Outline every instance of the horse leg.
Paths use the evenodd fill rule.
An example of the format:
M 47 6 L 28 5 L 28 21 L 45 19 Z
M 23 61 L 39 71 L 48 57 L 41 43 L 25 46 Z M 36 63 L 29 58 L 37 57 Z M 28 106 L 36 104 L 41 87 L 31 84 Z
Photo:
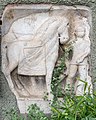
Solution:
M 8 82 L 10 89 L 14 89 L 14 84 L 11 78 L 11 72 L 18 66 L 19 56 L 21 49 L 18 45 L 19 44 L 15 44 L 15 43 L 11 45 L 5 45 L 7 46 L 5 50 L 3 47 L 3 52 L 4 50 L 3 55 L 4 53 L 3 57 L 3 61 L 1 62 L 5 63 L 2 68 L 4 68 L 2 70 Z M 19 87 L 19 88 L 22 87 L 18 85 L 20 84 L 18 80 L 15 81 L 16 83 Z
M 7 68 L 3 68 L 2 72 L 3 72 L 8 83 L 10 89 L 14 94 L 14 95 L 18 96 L 18 94 L 16 92 L 13 81 L 12 81 L 10 73 L 11 73 L 9 69 L 10 65 L 9 65 L 7 66 L 5 67 Z M 14 66 L 13 67 L 14 69 Z
M 53 100 L 53 95 L 51 89 L 51 82 L 53 69 L 49 71 L 48 72 L 46 76 L 46 83 L 48 96 L 48 100 Z
M 7 79 L 9 85 L 12 90 L 14 87 L 14 85 L 11 78 L 11 72 L 16 68 L 18 63 L 16 63 L 14 64 L 11 60 L 7 66 L 7 68 L 3 71 L 5 75 L 5 76 Z M 15 62 L 17 61 L 12 60 Z
M 11 79 L 11 75 L 10 77 L 11 71 L 13 71 L 16 66 L 16 64 L 12 63 L 16 61 L 12 59 L 14 59 L 15 58 L 11 59 L 13 60 L 9 59 L 8 53 L 8 49 L 4 50 L 6 49 L 3 49 L 4 53 L 3 51 L 3 55 L 2 59 L 3 57 L 2 62 L 2 71 L 4 74 L 6 78 L 10 88 L 11 89 L 15 88 L 14 87 L 14 85 Z
M 47 69 L 46 82 L 47 89 L 48 95 L 48 100 L 53 100 L 53 96 L 51 88 L 51 84 L 52 76 L 55 65 L 56 62 L 58 57 L 58 53 L 57 55 L 55 55 L 53 53 L 52 60 L 50 56 L 49 59 L 51 60 L 46 59 L 48 60 L 47 65 Z

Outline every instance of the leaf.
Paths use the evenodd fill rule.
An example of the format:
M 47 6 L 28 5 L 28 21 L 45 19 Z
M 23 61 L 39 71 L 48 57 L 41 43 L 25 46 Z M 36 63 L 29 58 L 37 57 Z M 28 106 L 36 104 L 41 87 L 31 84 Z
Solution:
M 85 94 L 88 84 L 88 82 L 84 81 L 79 78 L 76 79 L 84 83 L 85 84 L 84 87 L 84 92 Z
M 83 118 L 80 120 L 96 120 L 96 118 L 86 117 L 87 118 Z
M 51 106 L 51 110 L 59 114 L 61 114 L 61 112 L 55 108 Z

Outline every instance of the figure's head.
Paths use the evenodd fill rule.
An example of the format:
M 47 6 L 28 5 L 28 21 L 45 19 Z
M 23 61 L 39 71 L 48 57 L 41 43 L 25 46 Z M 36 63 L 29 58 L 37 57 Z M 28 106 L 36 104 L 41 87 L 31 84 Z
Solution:
M 85 30 L 84 26 L 79 26 L 75 27 L 75 33 L 74 33 L 76 37 L 78 37 L 83 38 L 85 35 Z

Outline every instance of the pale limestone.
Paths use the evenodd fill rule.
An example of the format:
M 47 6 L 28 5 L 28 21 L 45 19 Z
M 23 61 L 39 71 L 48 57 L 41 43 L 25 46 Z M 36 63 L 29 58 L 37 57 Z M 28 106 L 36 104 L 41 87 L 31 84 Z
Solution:
M 73 49 L 73 55 L 71 60 L 66 59 L 65 64 L 66 62 L 67 70 L 63 73 L 69 76 L 66 78 L 66 83 L 71 85 L 76 77 L 77 68 L 80 78 L 88 82 L 89 86 L 91 83 L 91 90 L 92 88 L 91 78 L 88 72 L 89 68 L 88 57 L 90 53 L 90 40 L 89 36 L 90 32 L 91 24 L 90 10 L 86 7 L 79 7 L 81 6 L 74 7 L 70 7 L 62 5 L 63 6 L 45 5 L 28 5 L 12 6 L 8 5 L 3 14 L 2 21 L 3 19 L 2 34 L 2 70 L 8 82 L 9 86 L 11 90 L 15 95 L 17 99 L 18 106 L 21 113 L 26 113 L 29 105 L 36 103 L 46 114 L 50 112 L 49 104 L 48 106 L 49 101 L 53 99 L 53 95 L 51 93 L 51 83 L 52 75 L 56 62 L 58 58 L 59 43 L 64 45 L 64 50 L 70 45 Z M 81 94 L 84 87 L 84 84 L 76 81 L 75 85 L 76 89 L 76 95 Z M 48 101 L 43 100 L 44 96 L 48 93 Z M 16 10 L 22 13 L 22 16 L 18 14 L 16 14 Z M 26 10 L 25 14 L 21 12 L 24 8 Z M 27 13 L 27 9 L 30 9 L 30 15 L 28 11 Z M 81 84 L 78 88 L 76 87 Z M 80 12 L 78 15 L 78 11 Z

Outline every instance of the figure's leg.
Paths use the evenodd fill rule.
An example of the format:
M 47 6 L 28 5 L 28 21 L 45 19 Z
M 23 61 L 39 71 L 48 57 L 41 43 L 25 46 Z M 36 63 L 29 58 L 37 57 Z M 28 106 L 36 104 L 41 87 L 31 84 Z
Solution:
M 87 59 L 83 61 L 87 62 L 86 66 L 87 64 L 87 80 L 88 86 L 86 92 L 88 92 L 88 87 L 90 87 L 90 91 L 91 95 L 93 92 L 93 88 L 91 76 L 89 74 L 90 71 L 89 66 L 90 64 L 88 62 L 88 58 L 85 58 Z
M 78 71 L 79 71 L 80 80 L 77 80 L 77 86 L 76 84 L 77 88 L 76 91 L 76 95 L 83 95 L 84 93 L 84 82 L 80 81 L 81 80 L 85 81 L 86 83 L 87 79 L 87 74 L 86 63 L 85 65 L 81 64 L 83 65 L 79 65 Z
M 92 94 L 92 85 L 91 78 L 88 73 L 89 66 L 86 58 L 79 67 L 79 69 L 80 79 L 86 82 L 87 82 L 87 87 L 85 92 L 88 92 L 88 87 L 90 87 L 90 91 Z M 77 95 L 83 95 L 84 93 L 84 85 L 85 85 L 82 81 L 78 81 L 77 84 L 76 96 Z
M 77 65 L 73 64 L 71 64 L 70 63 L 68 76 L 66 80 L 66 85 L 65 89 L 68 89 L 69 86 L 71 90 L 72 89 L 73 81 L 74 78 L 76 74 L 78 66 L 77 68 Z

